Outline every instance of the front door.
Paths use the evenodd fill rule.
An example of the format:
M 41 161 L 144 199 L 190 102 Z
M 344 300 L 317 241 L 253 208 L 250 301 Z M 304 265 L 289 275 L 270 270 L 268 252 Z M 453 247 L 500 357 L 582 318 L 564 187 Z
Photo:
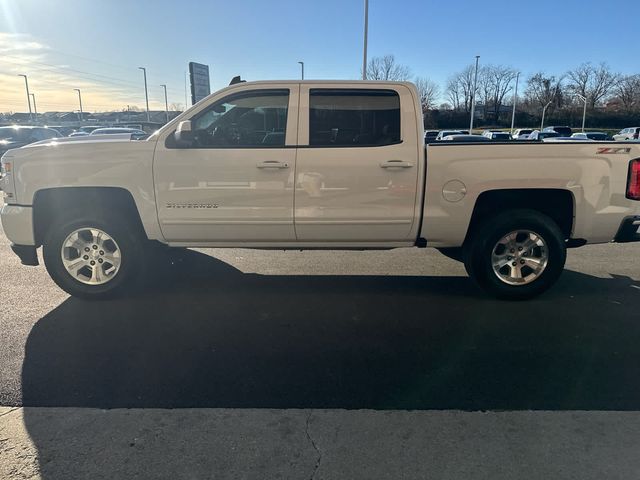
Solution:
M 421 170 L 419 149 L 423 148 L 415 116 L 415 101 L 408 87 L 399 85 L 384 89 L 365 84 L 354 84 L 354 88 L 331 88 L 330 84 L 302 84 L 300 94 L 299 136 L 300 140 L 296 165 L 295 220 L 297 239 L 302 242 L 330 241 L 344 243 L 397 242 L 410 240 L 417 227 L 418 176 Z
M 159 141 L 154 158 L 154 172 L 159 220 L 163 235 L 167 241 L 181 243 L 252 242 L 283 242 L 295 240 L 293 220 L 294 180 L 299 86 L 270 84 L 267 89 L 247 88 L 213 100 L 210 104 L 196 112 L 191 119 L 193 136 L 193 142 L 185 146 L 175 142 L 172 134 Z

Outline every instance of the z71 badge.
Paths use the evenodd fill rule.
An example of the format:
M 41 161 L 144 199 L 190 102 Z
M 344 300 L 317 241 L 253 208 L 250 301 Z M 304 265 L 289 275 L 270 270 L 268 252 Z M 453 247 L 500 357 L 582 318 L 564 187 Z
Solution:
M 597 154 L 627 154 L 631 152 L 631 148 L 625 147 L 603 147 L 597 149 Z

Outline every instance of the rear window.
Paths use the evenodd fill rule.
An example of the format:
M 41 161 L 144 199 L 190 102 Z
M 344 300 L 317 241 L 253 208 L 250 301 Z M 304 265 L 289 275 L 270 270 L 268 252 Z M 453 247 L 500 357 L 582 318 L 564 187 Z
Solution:
M 394 144 L 401 142 L 400 129 L 400 101 L 398 93 L 392 90 L 338 89 L 310 89 L 309 145 L 314 146 L 346 147 L 351 146 L 378 146 Z

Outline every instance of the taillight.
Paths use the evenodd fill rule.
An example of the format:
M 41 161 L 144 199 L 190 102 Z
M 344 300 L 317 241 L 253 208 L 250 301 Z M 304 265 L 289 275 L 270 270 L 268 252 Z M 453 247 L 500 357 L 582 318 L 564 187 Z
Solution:
M 633 200 L 640 200 L 640 159 L 635 159 L 630 162 L 626 197 Z

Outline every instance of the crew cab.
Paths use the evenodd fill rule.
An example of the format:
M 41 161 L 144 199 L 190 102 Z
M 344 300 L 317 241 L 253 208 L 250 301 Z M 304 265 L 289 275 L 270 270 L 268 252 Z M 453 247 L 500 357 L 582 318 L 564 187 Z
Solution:
M 539 294 L 555 282 L 564 268 L 567 248 L 593 243 L 640 241 L 640 144 L 584 142 L 515 144 L 509 143 L 440 142 L 424 145 L 423 118 L 415 85 L 403 82 L 339 81 L 271 81 L 236 83 L 205 98 L 145 140 L 84 138 L 66 142 L 54 140 L 9 151 L 2 157 L 1 187 L 6 198 L 0 214 L 5 232 L 24 265 L 38 265 L 36 249 L 42 246 L 44 262 L 53 280 L 69 294 L 90 299 L 110 297 L 127 291 L 144 267 L 152 242 L 178 247 L 221 247 L 269 249 L 388 249 L 404 247 L 433 247 L 464 264 L 469 275 L 490 294 L 507 299 L 524 299 Z

